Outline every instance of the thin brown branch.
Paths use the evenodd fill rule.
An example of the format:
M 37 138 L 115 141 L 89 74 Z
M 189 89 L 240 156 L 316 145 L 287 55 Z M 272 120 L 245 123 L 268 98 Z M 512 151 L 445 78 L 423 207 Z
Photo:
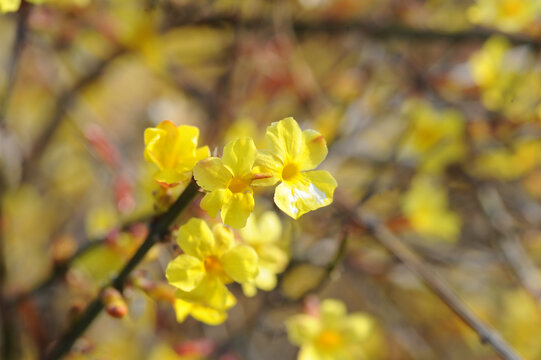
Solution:
M 459 31 L 447 31 L 435 29 L 417 28 L 398 23 L 389 25 L 363 19 L 357 20 L 307 20 L 293 19 L 289 24 L 292 30 L 299 36 L 314 34 L 339 35 L 357 33 L 370 37 L 380 39 L 403 39 L 418 42 L 427 42 L 442 41 L 458 43 L 482 42 L 493 36 L 505 36 L 513 45 L 527 45 L 537 49 L 541 48 L 541 39 L 522 35 L 510 34 L 484 28 L 476 28 Z M 243 18 L 234 14 L 215 14 L 210 16 L 195 16 L 188 20 L 188 24 L 215 27 L 229 27 L 241 24 L 245 30 L 272 30 L 275 25 L 271 17 L 261 17 Z M 184 17 L 168 18 L 167 27 L 185 26 L 187 22 Z
M 522 358 L 501 336 L 498 332 L 490 327 L 479 319 L 454 292 L 445 281 L 435 274 L 435 272 L 422 262 L 419 256 L 414 252 L 400 239 L 391 232 L 388 228 L 377 221 L 366 217 L 360 216 L 354 209 L 350 208 L 342 202 L 338 202 L 342 210 L 354 223 L 370 232 L 385 248 L 408 267 L 413 272 L 422 279 L 429 289 L 435 293 L 443 302 L 450 309 L 466 324 L 477 333 L 482 343 L 490 345 L 499 355 L 502 359 L 509 360 L 520 360 Z
M 536 302 L 537 306 L 541 309 L 541 277 L 534 263 L 529 257 L 520 240 L 517 227 L 513 218 L 506 210 L 503 201 L 498 192 L 494 187 L 484 186 L 479 189 L 478 194 L 479 202 L 485 215 L 493 227 L 501 236 L 497 241 L 503 255 L 507 263 L 525 290 Z
M 109 65 L 126 51 L 124 48 L 118 48 L 106 58 L 100 61 L 95 67 L 82 77 L 70 88 L 61 93 L 56 102 L 54 109 L 46 122 L 46 126 L 44 130 L 37 139 L 25 160 L 23 164 L 23 181 L 29 178 L 32 166 L 41 156 L 61 123 L 65 113 L 66 109 L 70 107 L 80 92 L 95 82 Z
M 199 188 L 193 180 L 170 208 L 154 222 L 150 226 L 150 231 L 145 240 L 134 254 L 111 282 L 106 288 L 110 286 L 120 291 L 122 291 L 128 278 L 131 273 L 143 259 L 151 248 L 166 234 L 173 223 L 192 201 L 197 194 Z M 86 330 L 99 314 L 104 306 L 100 294 L 95 299 L 91 301 L 85 310 L 76 321 L 74 321 L 67 331 L 55 344 L 46 358 L 48 360 L 56 360 L 60 359 L 69 352 L 75 342 Z

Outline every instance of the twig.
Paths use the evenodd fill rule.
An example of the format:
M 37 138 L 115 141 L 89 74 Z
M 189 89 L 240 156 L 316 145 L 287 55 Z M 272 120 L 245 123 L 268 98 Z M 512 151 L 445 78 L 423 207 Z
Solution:
M 386 227 L 375 220 L 362 217 L 354 210 L 349 208 L 344 204 L 341 204 L 343 210 L 352 221 L 359 226 L 368 230 L 371 234 L 375 236 L 384 247 L 401 261 L 413 272 L 419 276 L 425 283 L 443 302 L 447 306 L 466 324 L 478 334 L 482 343 L 491 345 L 494 350 L 499 354 L 502 359 L 509 360 L 521 360 L 522 358 L 500 335 L 497 331 L 491 328 L 480 320 L 462 301 L 450 288 L 447 284 L 422 262 L 417 254 L 412 251 L 406 244 L 397 237 Z
M 524 288 L 532 297 L 536 302 L 537 306 L 541 309 L 541 278 L 536 267 L 530 258 L 522 245 L 516 229 L 515 221 L 507 211 L 500 196 L 495 188 L 486 186 L 479 189 L 477 197 L 485 215 L 490 222 L 492 226 L 501 236 L 499 239 L 498 244 L 504 257 L 510 267 Z
M 8 65 L 7 74 L 7 83 L 6 88 L 2 97 L 0 100 L 0 128 L 2 127 L 5 120 L 5 113 L 6 115 L 8 101 L 10 97 L 14 86 L 20 58 L 26 39 L 28 31 L 27 20 L 33 5 L 27 2 L 23 2 L 18 12 L 18 18 L 15 38 L 12 49 L 11 57 Z
M 136 252 L 109 285 L 122 292 L 129 275 L 143 259 L 152 246 L 166 234 L 169 228 L 178 216 L 192 201 L 198 192 L 198 187 L 193 180 L 172 206 L 150 226 L 150 231 L 145 240 L 141 245 Z M 72 324 L 68 330 L 60 340 L 56 342 L 53 348 L 46 358 L 48 360 L 56 360 L 61 358 L 68 353 L 75 342 L 85 331 L 94 320 L 104 307 L 99 294 L 87 307 L 83 314 Z
M 64 116 L 66 110 L 76 98 L 79 93 L 93 83 L 103 72 L 107 66 L 126 51 L 124 48 L 118 48 L 106 58 L 102 60 L 89 72 L 81 78 L 70 88 L 64 91 L 58 98 L 54 109 L 50 117 L 46 122 L 46 127 L 35 142 L 23 164 L 23 181 L 29 178 L 30 172 L 32 165 L 43 153 L 54 134 Z
M 493 36 L 505 36 L 513 45 L 528 45 L 537 49 L 541 48 L 541 39 L 520 35 L 510 34 L 484 28 L 477 28 L 461 31 L 446 31 L 430 29 L 413 28 L 402 24 L 383 25 L 380 23 L 361 19 L 348 21 L 331 20 L 313 21 L 294 19 L 291 23 L 293 31 L 299 36 L 316 33 L 335 35 L 355 33 L 361 33 L 367 36 L 380 39 L 404 39 L 426 43 L 428 41 L 467 42 L 482 42 Z M 246 30 L 253 30 L 272 29 L 274 24 L 271 18 L 261 17 L 243 18 L 233 14 L 216 14 L 211 16 L 197 17 L 190 19 L 189 24 L 216 27 L 226 27 L 241 24 Z M 186 19 L 181 17 L 177 19 L 171 18 L 168 24 L 169 27 L 186 26 Z

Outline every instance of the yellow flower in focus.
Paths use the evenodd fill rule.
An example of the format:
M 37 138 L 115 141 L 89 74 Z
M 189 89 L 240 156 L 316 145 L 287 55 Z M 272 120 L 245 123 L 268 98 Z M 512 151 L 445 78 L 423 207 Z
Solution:
M 257 293 L 257 288 L 267 291 L 271 291 L 276 287 L 277 281 L 276 274 L 283 272 L 287 265 L 289 258 L 287 252 L 280 246 L 280 242 L 282 234 L 282 225 L 279 218 L 275 212 L 271 211 L 266 211 L 257 216 L 253 214 L 249 217 L 246 226 L 239 231 L 243 239 L 247 244 L 253 247 L 257 254 L 259 259 L 259 272 L 253 283 L 249 283 L 243 284 L 243 291 L 248 296 L 253 296 Z
M 484 25 L 494 26 L 503 31 L 508 32 L 519 32 L 532 23 L 541 13 L 541 5 L 538 0 L 477 0 L 475 5 L 472 5 L 468 10 L 468 17 L 471 22 Z
M 448 209 L 448 200 L 443 188 L 436 185 L 430 178 L 424 177 L 418 177 L 413 180 L 410 190 L 404 196 L 402 208 L 413 229 L 422 235 L 429 237 L 433 237 L 448 241 L 454 241 L 459 236 L 461 223 L 459 216 Z
M 164 187 L 172 187 L 191 178 L 193 168 L 197 162 L 210 156 L 209 148 L 206 146 L 198 148 L 199 129 L 193 126 L 183 125 L 177 126 L 170 121 L 164 121 L 154 128 L 147 128 L 144 133 L 145 147 L 144 155 L 146 160 L 153 163 L 158 166 L 159 170 L 153 176 L 154 180 Z
M 301 347 L 298 357 L 299 360 L 355 360 L 367 358 L 363 346 L 368 338 L 373 326 L 372 320 L 367 316 L 361 313 L 354 313 L 347 315 L 345 305 L 338 300 L 328 299 L 322 302 L 319 316 L 314 316 L 303 314 L 295 315 L 287 320 L 286 325 L 290 342 Z
M 268 182 L 273 175 L 258 173 L 254 165 L 257 155 L 257 150 L 251 138 L 245 137 L 230 142 L 225 146 L 222 158 L 211 157 L 199 162 L 194 169 L 194 177 L 199 185 L 207 192 L 201 202 L 201 206 L 210 216 L 215 217 L 220 209 L 222 222 L 235 228 L 241 228 L 245 226 L 248 217 L 253 210 L 254 202 L 252 186 L 262 186 L 272 184 Z
M 262 150 L 258 159 L 258 163 L 262 168 L 271 172 L 275 178 L 282 181 L 276 188 L 274 198 L 275 203 L 280 209 L 296 220 L 305 213 L 331 204 L 333 200 L 333 193 L 338 183 L 329 172 L 321 170 L 309 171 L 314 169 L 325 159 L 328 150 L 325 140 L 321 134 L 313 130 L 302 131 L 297 123 L 292 117 L 273 123 L 267 128 L 266 135 L 268 150 Z
M 191 308 L 182 302 L 177 303 L 177 316 L 181 319 L 190 313 L 195 317 L 210 324 L 215 324 L 225 319 L 224 312 L 235 304 L 235 299 L 225 285 L 234 281 L 242 284 L 251 282 L 256 278 L 258 269 L 258 258 L 256 252 L 249 246 L 236 244 L 232 230 L 220 224 L 214 226 L 212 231 L 202 219 L 192 218 L 184 225 L 179 228 L 177 242 L 184 253 L 173 260 L 168 265 L 166 271 L 166 277 L 169 283 L 177 288 L 175 296 L 185 302 L 192 304 Z M 182 311 L 187 314 L 181 316 Z

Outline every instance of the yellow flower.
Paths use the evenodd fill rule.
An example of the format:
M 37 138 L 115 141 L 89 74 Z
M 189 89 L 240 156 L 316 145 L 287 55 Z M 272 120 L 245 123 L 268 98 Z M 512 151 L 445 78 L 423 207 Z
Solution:
M 316 168 L 325 158 L 328 152 L 325 140 L 318 131 L 310 130 L 301 131 L 297 122 L 290 117 L 273 123 L 267 128 L 266 135 L 268 150 L 259 151 L 258 163 L 264 169 L 270 171 L 277 180 L 281 180 L 281 184 L 276 187 L 274 198 L 275 203 L 280 209 L 293 218 L 296 219 L 308 212 L 330 204 L 333 200 L 333 193 L 338 183 L 329 172 L 321 170 L 308 171 Z
M 220 224 L 214 226 L 212 231 L 202 219 L 192 218 L 179 229 L 177 242 L 184 253 L 169 263 L 166 270 L 166 276 L 169 283 L 177 288 L 175 296 L 188 303 L 195 304 L 189 311 L 195 317 L 206 320 L 220 318 L 215 312 L 224 312 L 234 304 L 234 298 L 225 285 L 234 281 L 241 283 L 252 282 L 257 275 L 258 267 L 258 258 L 255 250 L 246 245 L 236 245 L 232 230 Z M 210 308 L 205 316 L 200 314 Z
M 538 0 L 477 0 L 475 5 L 472 5 L 468 10 L 468 14 L 469 20 L 475 23 L 492 26 L 496 27 L 503 31 L 510 32 L 517 32 L 522 30 L 535 20 L 541 11 L 541 7 Z
M 215 217 L 220 209 L 222 222 L 235 228 L 241 228 L 245 226 L 248 217 L 253 210 L 254 202 L 252 186 L 261 186 L 268 185 L 272 174 L 260 174 L 254 166 L 257 155 L 257 150 L 251 138 L 245 137 L 231 142 L 224 146 L 223 158 L 211 157 L 199 162 L 194 169 L 194 177 L 199 185 L 207 192 L 201 202 L 201 207 L 211 216 Z
M 346 314 L 346 308 L 341 301 L 330 299 L 322 301 L 319 317 L 303 314 L 295 315 L 287 320 L 286 325 L 290 342 L 301 347 L 298 357 L 299 360 L 354 360 L 367 358 L 362 346 L 365 345 L 373 326 L 372 321 L 369 317 L 361 313 Z
M 458 160 L 464 155 L 465 149 L 463 142 L 463 136 L 465 127 L 465 123 L 460 113 L 450 109 L 437 110 L 428 103 L 423 101 L 413 100 L 405 103 L 404 107 L 405 115 L 410 120 L 411 126 L 404 142 L 404 157 L 411 157 L 419 159 L 422 169 L 428 171 L 433 172 L 437 172 L 445 168 L 448 164 Z
M 493 36 L 485 42 L 481 50 L 472 55 L 469 61 L 469 66 L 475 81 L 480 87 L 489 87 L 499 81 L 501 74 L 508 65 L 508 61 L 505 61 L 505 55 L 510 49 L 509 41 L 505 38 L 500 36 Z
M 14 12 L 18 10 L 20 6 L 21 2 L 21 0 L 0 0 L 0 11 L 1 13 Z
M 243 284 L 243 291 L 248 296 L 252 296 L 256 294 L 258 288 L 267 291 L 273 290 L 276 286 L 277 282 L 276 274 L 283 272 L 288 262 L 288 254 L 279 243 L 282 233 L 282 225 L 278 216 L 272 211 L 266 211 L 257 216 L 253 214 L 249 217 L 246 226 L 239 231 L 243 239 L 247 244 L 253 247 L 257 254 L 259 259 L 259 272 L 253 283 L 249 283 Z
M 159 170 L 154 175 L 154 180 L 164 187 L 172 187 L 191 178 L 193 168 L 198 161 L 211 155 L 207 146 L 197 148 L 199 133 L 199 129 L 193 126 L 183 125 L 177 126 L 170 121 L 164 121 L 154 128 L 147 128 L 144 133 L 145 147 L 144 155 L 146 160 L 153 163 L 158 166 Z
M 458 236 L 460 232 L 460 219 L 457 214 L 449 210 L 447 197 L 444 189 L 436 185 L 430 178 L 424 177 L 418 177 L 413 180 L 411 187 L 404 197 L 403 202 L 403 210 L 413 229 L 423 235 L 437 238 L 448 241 L 454 241 Z

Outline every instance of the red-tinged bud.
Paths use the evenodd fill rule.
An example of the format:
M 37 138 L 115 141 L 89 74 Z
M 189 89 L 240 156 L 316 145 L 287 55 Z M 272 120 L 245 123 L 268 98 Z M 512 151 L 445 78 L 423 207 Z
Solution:
M 117 318 L 121 318 L 125 316 L 128 312 L 128 308 L 120 292 L 112 287 L 108 287 L 103 291 L 102 296 L 102 301 L 105 306 L 106 312 L 113 317 Z
M 190 340 L 182 343 L 174 347 L 176 353 L 181 356 L 196 356 L 207 357 L 211 355 L 215 351 L 216 347 L 215 342 L 209 339 L 198 339 L 194 340 Z
M 319 316 L 319 314 L 320 302 L 318 297 L 314 295 L 308 295 L 305 299 L 303 305 L 303 312 L 311 316 Z
M 132 211 L 135 207 L 136 204 L 133 190 L 133 186 L 131 180 L 126 176 L 121 174 L 116 177 L 114 182 L 114 186 L 116 201 L 117 209 L 122 213 L 126 213 Z
M 105 239 L 105 243 L 110 246 L 114 246 L 116 245 L 120 234 L 120 230 L 116 229 L 113 229 L 107 234 Z
M 252 175 L 252 180 L 258 180 L 270 178 L 273 176 L 271 173 L 257 173 Z
M 402 216 L 399 216 L 392 218 L 387 221 L 386 224 L 391 230 L 396 231 L 400 231 L 408 229 L 412 228 L 411 227 L 411 225 L 409 221 L 406 217 Z
M 107 138 L 103 130 L 96 124 L 91 124 L 86 128 L 84 132 L 85 136 L 96 153 L 105 163 L 114 168 L 118 165 L 120 156 L 117 150 Z
M 62 264 L 66 262 L 70 258 L 71 258 L 77 249 L 77 245 L 75 239 L 71 236 L 66 234 L 54 239 L 52 243 L 51 252 L 52 258 L 55 264 Z
M 132 235 L 133 236 L 138 239 L 145 239 L 149 232 L 148 226 L 146 224 L 142 223 L 136 223 L 138 224 L 134 224 L 130 227 L 129 231 Z

